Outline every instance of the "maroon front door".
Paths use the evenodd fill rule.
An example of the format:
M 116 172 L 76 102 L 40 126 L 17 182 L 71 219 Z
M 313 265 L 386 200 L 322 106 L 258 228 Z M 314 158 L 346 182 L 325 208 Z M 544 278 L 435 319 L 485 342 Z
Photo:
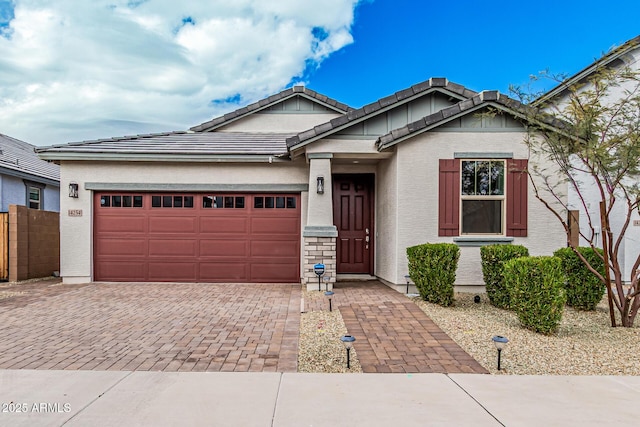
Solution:
M 352 273 L 373 274 L 372 268 L 373 242 L 373 211 L 372 207 L 374 174 L 351 174 L 347 175 L 333 175 L 333 193 L 334 223 L 338 230 L 337 247 L 337 273 Z

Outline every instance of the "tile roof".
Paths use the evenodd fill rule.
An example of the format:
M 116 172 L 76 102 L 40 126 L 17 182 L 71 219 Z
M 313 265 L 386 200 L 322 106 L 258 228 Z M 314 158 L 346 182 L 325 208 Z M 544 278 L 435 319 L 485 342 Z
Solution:
M 354 109 L 351 107 L 303 86 L 293 86 L 269 97 L 246 106 L 193 127 L 189 130 L 196 132 L 203 132 L 212 130 L 243 117 L 251 114 L 257 111 L 265 109 L 286 99 L 297 95 L 301 95 L 313 100 L 318 101 L 322 104 L 339 112 L 345 113 Z
M 368 116 L 372 115 L 394 105 L 403 103 L 417 95 L 432 91 L 437 90 L 456 96 L 460 99 L 467 99 L 477 95 L 477 92 L 468 89 L 461 85 L 449 81 L 445 78 L 430 78 L 430 79 L 412 86 L 357 109 L 347 113 L 330 121 L 298 134 L 288 139 L 286 144 L 289 148 L 297 146 L 306 142 L 312 139 L 316 139 L 338 130 L 348 124 L 364 120 Z
M 20 140 L 1 134 L 0 135 L 0 168 L 47 179 L 60 182 L 60 169 L 58 165 L 42 160 L 37 155 L 35 151 L 35 146 Z
M 98 155 L 102 153 L 117 154 L 171 154 L 188 155 L 192 154 L 209 155 L 262 155 L 283 156 L 288 154 L 285 140 L 291 134 L 263 133 L 216 132 L 196 133 L 184 131 L 172 132 L 112 138 L 59 145 L 37 149 L 37 153 L 50 154 L 80 153 Z
M 542 112 L 532 117 L 532 113 L 539 112 L 531 107 L 526 105 L 497 91 L 483 91 L 468 99 L 429 115 L 379 137 L 376 141 L 376 145 L 379 151 L 386 149 L 414 135 L 427 131 L 443 124 L 454 118 L 467 114 L 487 106 L 491 106 L 510 113 L 521 118 L 534 117 L 538 123 L 561 130 L 566 124 Z

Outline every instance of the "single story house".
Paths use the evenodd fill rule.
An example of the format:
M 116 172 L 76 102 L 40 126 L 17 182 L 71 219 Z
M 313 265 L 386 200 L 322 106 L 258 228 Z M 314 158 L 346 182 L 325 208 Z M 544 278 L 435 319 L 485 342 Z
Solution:
M 0 212 L 8 212 L 10 205 L 17 205 L 26 206 L 32 209 L 44 210 L 58 212 L 60 205 L 59 189 L 60 169 L 58 165 L 39 158 L 35 151 L 35 146 L 0 133 Z
M 469 289 L 483 285 L 479 252 L 480 245 L 493 243 L 526 245 L 533 255 L 550 254 L 567 243 L 561 226 L 535 197 L 525 171 L 530 160 L 519 103 L 495 91 L 475 92 L 444 78 L 433 78 L 356 109 L 304 87 L 296 86 L 185 131 L 123 137 L 59 145 L 38 149 L 40 158 L 60 163 L 62 185 L 78 185 L 77 195 L 61 198 L 61 274 L 65 282 L 111 281 L 236 282 L 302 282 L 312 289 L 319 283 L 312 266 L 318 262 L 325 263 L 328 287 L 340 277 L 373 277 L 403 290 L 407 271 L 406 247 L 427 242 L 454 242 L 462 248 L 456 283 Z

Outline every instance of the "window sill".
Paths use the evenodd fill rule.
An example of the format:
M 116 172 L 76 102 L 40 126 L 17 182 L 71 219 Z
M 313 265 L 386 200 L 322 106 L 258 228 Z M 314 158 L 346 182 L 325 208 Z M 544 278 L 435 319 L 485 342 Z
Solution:
M 464 247 L 479 247 L 488 245 L 501 244 L 512 244 L 515 238 L 511 237 L 506 237 L 498 236 L 494 237 L 489 236 L 485 237 L 454 237 L 453 242 L 459 246 Z

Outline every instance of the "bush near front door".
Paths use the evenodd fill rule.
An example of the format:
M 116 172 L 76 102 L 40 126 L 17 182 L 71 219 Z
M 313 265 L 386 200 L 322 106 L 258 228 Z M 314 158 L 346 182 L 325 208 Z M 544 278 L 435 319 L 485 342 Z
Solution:
M 444 306 L 449 306 L 453 304 L 454 300 L 454 285 L 460 252 L 458 245 L 447 243 L 428 244 L 428 243 L 407 248 L 407 252 L 409 271 L 410 276 L 417 288 L 422 299 L 426 301 L 438 304 Z

